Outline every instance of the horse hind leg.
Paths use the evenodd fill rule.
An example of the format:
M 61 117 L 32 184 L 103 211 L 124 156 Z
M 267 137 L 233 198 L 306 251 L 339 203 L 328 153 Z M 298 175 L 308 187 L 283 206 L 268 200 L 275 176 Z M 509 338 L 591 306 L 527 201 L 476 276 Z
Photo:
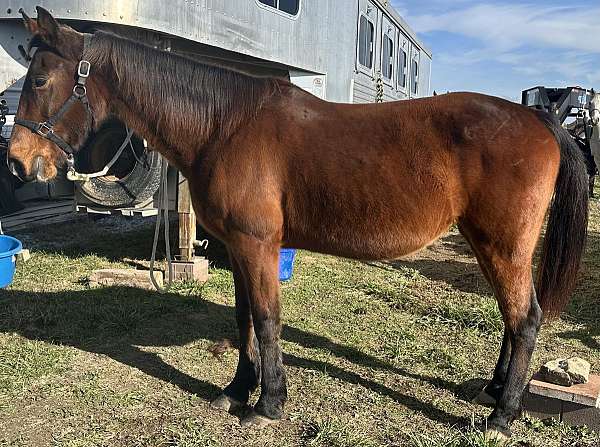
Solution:
M 528 368 L 535 345 L 542 319 L 542 312 L 537 300 L 532 280 L 530 281 L 528 294 L 525 290 L 518 295 L 512 294 L 507 294 L 502 297 L 511 306 L 510 299 L 516 299 L 520 301 L 517 305 L 518 309 L 505 311 L 503 313 L 508 334 L 511 344 L 511 351 L 504 385 L 499 399 L 494 410 L 488 420 L 488 429 L 496 431 L 506 436 L 510 436 L 509 424 L 520 415 L 523 390 L 526 384 Z
M 461 230 L 476 252 L 479 263 L 494 291 L 505 323 L 505 339 L 491 385 L 495 388 L 497 400 L 495 408 L 488 420 L 488 430 L 502 437 L 510 435 L 509 424 L 520 415 L 522 393 L 525 386 L 528 369 L 542 318 L 542 313 L 538 304 L 533 284 L 531 261 L 535 244 L 534 240 L 527 235 L 512 241 L 493 245 L 483 241 L 493 240 L 486 237 L 476 238 L 472 235 L 480 233 L 469 230 L 463 223 Z
M 511 338 L 507 329 L 505 328 L 499 356 L 491 381 L 486 386 L 480 395 L 476 398 L 475 402 L 484 405 L 496 404 L 502 395 L 507 376 L 511 353 Z M 493 289 L 494 285 L 493 277 L 495 277 L 491 263 L 486 255 L 478 245 L 475 237 L 470 233 L 465 225 L 460 225 L 459 229 L 471 247 L 477 259 L 483 274 L 489 284 Z

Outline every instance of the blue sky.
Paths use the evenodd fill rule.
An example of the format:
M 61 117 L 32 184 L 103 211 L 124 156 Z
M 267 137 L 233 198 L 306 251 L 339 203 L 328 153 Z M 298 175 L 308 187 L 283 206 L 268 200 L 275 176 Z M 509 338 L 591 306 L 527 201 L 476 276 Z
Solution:
M 600 90 L 600 0 L 575 0 L 571 2 L 554 0 L 533 0 L 528 2 L 506 1 L 444 0 L 392 0 L 393 5 L 433 52 L 432 91 L 476 91 L 504 97 L 513 100 L 520 100 L 520 90 L 537 85 L 558 86 L 577 85 Z

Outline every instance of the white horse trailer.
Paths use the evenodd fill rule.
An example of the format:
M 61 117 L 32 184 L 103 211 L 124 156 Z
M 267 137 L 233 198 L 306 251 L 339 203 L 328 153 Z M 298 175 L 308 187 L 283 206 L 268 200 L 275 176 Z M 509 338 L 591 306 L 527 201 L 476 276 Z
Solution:
M 19 50 L 18 45 L 27 46 L 28 36 L 23 27 L 20 12 L 21 7 L 29 16 L 36 17 L 35 6 L 39 4 L 49 10 L 55 17 L 81 31 L 92 32 L 96 29 L 108 30 L 143 41 L 157 48 L 182 54 L 204 62 L 224 65 L 259 76 L 282 76 L 321 98 L 336 102 L 359 103 L 398 100 L 428 96 L 430 88 L 431 53 L 386 0 L 173 0 L 169 2 L 158 0 L 3 0 L 0 12 L 0 88 L 9 107 L 9 114 L 15 114 L 22 82 L 18 82 L 25 74 L 27 65 Z M 161 162 L 156 154 L 146 150 L 143 140 L 135 139 L 132 151 L 126 151 L 109 176 L 75 184 L 75 199 L 79 210 L 109 213 L 152 213 Z M 98 170 L 110 159 L 123 139 L 125 131 L 121 123 L 110 121 L 90 139 L 77 161 L 91 171 Z

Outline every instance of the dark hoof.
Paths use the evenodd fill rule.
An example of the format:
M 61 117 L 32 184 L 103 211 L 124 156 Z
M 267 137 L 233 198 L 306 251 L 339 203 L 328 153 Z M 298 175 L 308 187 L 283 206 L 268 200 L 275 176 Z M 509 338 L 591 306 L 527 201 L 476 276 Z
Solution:
M 258 414 L 254 411 L 243 418 L 240 422 L 242 428 L 253 428 L 260 429 L 275 423 L 279 421 L 277 421 Z
M 483 391 L 489 396 L 496 401 L 496 402 L 500 400 L 504 391 L 504 387 L 501 385 L 496 384 L 492 382 L 493 383 L 490 383 L 485 387 Z
M 230 412 L 236 411 L 244 406 L 244 404 L 232 398 L 225 395 L 226 394 L 222 394 L 210 403 L 212 409 L 221 411 Z
M 472 401 L 472 403 L 488 407 L 495 407 L 496 405 L 497 400 L 493 396 L 488 393 L 486 389 L 483 389 Z

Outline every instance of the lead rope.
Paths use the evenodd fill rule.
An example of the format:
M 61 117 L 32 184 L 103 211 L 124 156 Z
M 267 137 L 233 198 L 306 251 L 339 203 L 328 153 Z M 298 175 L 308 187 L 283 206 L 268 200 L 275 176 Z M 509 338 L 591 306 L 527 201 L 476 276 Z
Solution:
M 173 279 L 173 270 L 170 245 L 169 228 L 169 208 L 168 185 L 168 164 L 167 160 L 163 158 L 163 163 L 161 169 L 161 173 L 158 206 L 158 212 L 156 221 L 152 253 L 150 263 L 150 277 L 153 284 L 157 291 L 164 294 L 168 288 L 172 285 Z M 168 270 L 168 279 L 166 288 L 160 286 L 157 282 L 154 276 L 154 266 L 155 262 L 161 223 L 161 217 L 163 217 L 164 223 L 164 232 L 166 255 Z
M 133 134 L 133 129 L 129 129 L 126 125 L 126 137 L 125 139 L 113 157 L 105 166 L 102 170 L 92 173 L 81 173 L 77 172 L 74 165 L 70 167 L 67 173 L 67 179 L 71 181 L 87 182 L 94 178 L 102 177 L 106 176 L 112 167 L 119 159 L 127 146 L 131 146 L 131 141 Z M 133 153 L 135 153 L 132 146 Z M 137 156 L 135 160 L 138 160 Z

